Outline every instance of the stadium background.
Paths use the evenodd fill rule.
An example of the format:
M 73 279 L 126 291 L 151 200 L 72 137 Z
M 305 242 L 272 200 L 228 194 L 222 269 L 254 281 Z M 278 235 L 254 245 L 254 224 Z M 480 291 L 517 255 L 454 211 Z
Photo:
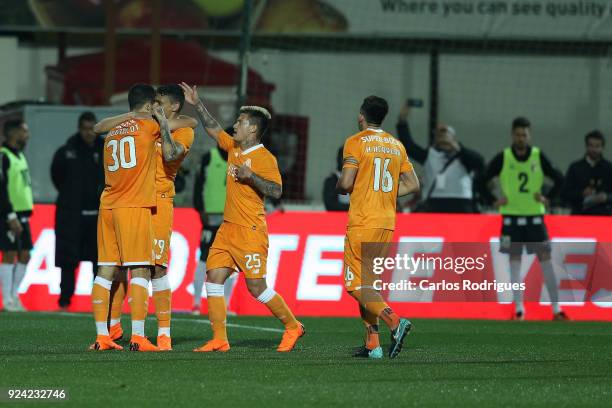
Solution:
M 425 145 L 434 123 L 440 120 L 454 125 L 462 142 L 480 152 L 488 160 L 509 143 L 510 119 L 521 114 L 532 120 L 534 143 L 542 148 L 562 172 L 583 153 L 583 134 L 593 129 L 611 129 L 612 91 L 605 86 L 612 78 L 609 49 L 612 27 L 608 2 L 544 1 L 406 1 L 400 0 L 254 1 L 246 36 L 242 31 L 244 23 L 243 2 L 185 1 L 42 1 L 8 1 L 0 19 L 0 50 L 5 58 L 0 77 L 0 102 L 5 102 L 1 120 L 22 114 L 31 126 L 32 138 L 26 152 L 30 160 L 35 196 L 39 204 L 53 203 L 55 196 L 48 173 L 51 154 L 74 130 L 79 112 L 92 108 L 100 117 L 125 110 L 125 90 L 136 81 L 163 83 L 185 80 L 202 86 L 202 94 L 213 100 L 215 112 L 229 126 L 239 99 L 270 106 L 280 119 L 267 143 L 278 156 L 285 183 L 285 212 L 271 215 L 271 233 L 287 234 L 296 217 L 313 229 L 299 234 L 326 236 L 329 261 L 322 255 L 320 284 L 340 284 L 340 250 L 333 236 L 341 236 L 343 221 L 339 215 L 295 213 L 291 211 L 321 211 L 322 180 L 334 169 L 336 152 L 346 136 L 355 132 L 357 107 L 366 94 L 385 96 L 392 106 L 384 127 L 392 132 L 400 107 L 407 98 L 423 99 L 423 108 L 412 110 L 410 123 L 417 140 Z M 51 254 L 38 264 L 31 263 L 22 288 L 24 305 L 36 310 L 53 308 L 59 278 Z M 559 230 L 550 229 L 553 236 L 610 242 L 610 218 L 586 220 L 565 217 Z M 53 207 L 38 206 L 34 217 L 36 248 L 46 255 L 53 253 Z M 186 231 L 189 255 L 182 271 L 175 252 L 169 269 L 185 273 L 174 305 L 188 309 L 186 286 L 192 275 L 198 231 Z M 187 163 L 187 187 L 176 202 L 188 207 L 197 159 L 211 145 L 199 128 L 197 145 Z M 452 232 L 441 217 L 428 220 L 436 235 L 448 237 L 473 225 L 474 219 L 448 215 L 458 228 Z M 457 316 L 454 307 L 442 304 L 439 317 L 509 317 L 510 308 L 497 312 L 481 307 Z M 279 260 L 279 282 L 298 282 L 306 264 L 303 260 L 287 264 Z M 324 299 L 313 309 L 304 303 L 302 314 L 349 314 L 341 308 L 344 293 L 335 305 Z M 610 307 L 586 305 L 581 318 L 611 320 Z M 411 235 L 421 220 L 417 215 L 401 215 L 398 234 Z M 499 219 L 493 216 L 479 216 L 485 243 L 495 234 Z M 195 214 L 186 208 L 175 220 L 175 231 L 196 225 Z M 117 13 L 116 40 L 109 40 L 109 26 L 103 15 L 111 7 Z M 237 311 L 258 314 L 258 306 L 248 303 Z M 115 61 L 110 79 L 106 67 L 113 48 Z M 160 6 L 160 25 L 155 29 L 155 4 Z M 249 69 L 246 85 L 239 72 L 248 63 Z M 86 276 L 80 280 L 82 296 L 88 285 Z M 85 295 L 76 310 L 88 308 Z M 297 299 L 297 285 L 287 288 Z M 56 105 L 39 105 L 41 99 Z M 567 212 L 558 206 L 554 212 Z M 305 238 L 295 245 L 305 245 Z

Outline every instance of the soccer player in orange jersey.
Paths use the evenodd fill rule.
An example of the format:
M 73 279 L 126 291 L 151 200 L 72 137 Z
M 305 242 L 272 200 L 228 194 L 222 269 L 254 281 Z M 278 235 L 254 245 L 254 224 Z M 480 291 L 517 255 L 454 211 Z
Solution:
M 354 356 L 359 357 L 382 358 L 383 354 L 379 341 L 378 328 L 379 317 L 385 322 L 391 331 L 391 344 L 388 355 L 392 358 L 397 356 L 401 350 L 404 339 L 411 329 L 411 323 L 406 319 L 399 318 L 383 300 L 380 294 L 374 287 L 373 282 L 377 279 L 371 270 L 371 265 L 362 269 L 373 254 L 362 253 L 364 243 L 377 243 L 376 249 L 370 247 L 369 251 L 383 251 L 392 240 L 395 224 L 397 197 L 419 191 L 419 183 L 403 145 L 395 138 L 381 129 L 381 125 L 388 111 L 388 104 L 384 99 L 376 96 L 369 96 L 363 101 L 358 118 L 360 132 L 348 138 L 344 144 L 342 173 L 337 183 L 337 190 L 341 193 L 350 193 L 349 218 L 344 249 L 344 269 L 345 287 L 349 294 L 359 302 L 360 314 L 366 328 L 366 343 Z
M 268 237 L 264 206 L 264 196 L 279 198 L 282 193 L 282 182 L 276 159 L 261 143 L 271 117 L 268 111 L 261 107 L 249 106 L 242 107 L 233 128 L 234 136 L 227 134 L 207 110 L 199 98 L 196 88 L 182 83 L 186 100 L 194 105 L 207 133 L 217 142 L 220 148 L 228 152 L 227 190 L 223 223 L 218 230 L 207 260 L 207 280 L 206 285 L 209 313 L 214 338 L 193 351 L 203 352 L 226 351 L 230 349 L 226 331 L 226 307 L 224 297 L 224 281 L 236 270 L 241 270 L 245 275 L 246 284 L 251 295 L 267 307 L 286 327 L 277 351 L 287 352 L 293 349 L 297 341 L 304 333 L 304 327 L 295 317 L 282 298 L 272 288 L 268 288 L 265 280 L 267 268 Z
M 154 235 L 155 269 L 151 281 L 156 315 L 158 322 L 157 346 L 163 351 L 172 350 L 170 329 L 171 309 L 171 289 L 167 274 L 168 258 L 173 217 L 173 199 L 175 195 L 174 179 L 183 161 L 189 152 L 194 140 L 194 130 L 189 126 L 196 126 L 197 122 L 189 117 L 179 115 L 185 101 L 183 90 L 175 84 L 158 87 L 156 102 L 162 108 L 172 130 L 171 137 L 176 144 L 177 148 L 173 156 L 164 159 L 160 142 L 157 142 L 156 175 L 155 181 L 156 185 L 157 205 L 152 217 Z M 121 339 L 123 331 L 120 321 L 123 304 L 127 289 L 127 271 L 123 271 L 116 277 L 111 290 L 111 308 L 109 333 L 113 340 Z
M 92 306 L 97 333 L 96 342 L 90 347 L 95 350 L 122 349 L 109 336 L 107 322 L 112 281 L 122 268 L 131 268 L 131 294 L 132 336 L 130 342 L 130 351 L 159 351 L 144 335 L 144 325 L 147 312 L 148 288 L 154 264 L 152 210 L 156 207 L 155 175 L 156 171 L 156 142 L 161 138 L 163 158 L 173 158 L 179 149 L 170 136 L 169 124 L 161 108 L 154 109 L 156 93 L 150 85 L 138 84 L 129 89 L 128 98 L 131 112 L 129 118 L 110 131 L 105 139 L 104 154 L 105 188 L 102 194 L 98 222 L 98 260 L 99 270 L 92 289 Z M 152 111 L 158 121 L 152 120 Z M 94 131 L 101 132 L 97 124 Z

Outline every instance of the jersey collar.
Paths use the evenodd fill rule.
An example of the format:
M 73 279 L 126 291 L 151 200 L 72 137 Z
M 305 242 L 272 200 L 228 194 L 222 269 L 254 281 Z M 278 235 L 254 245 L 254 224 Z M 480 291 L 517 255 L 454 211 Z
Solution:
M 240 153 L 243 155 L 245 155 L 261 147 L 263 147 L 263 144 L 260 143 L 245 150 Z
M 379 133 L 385 132 L 381 129 L 368 128 L 365 130 L 373 131 Z

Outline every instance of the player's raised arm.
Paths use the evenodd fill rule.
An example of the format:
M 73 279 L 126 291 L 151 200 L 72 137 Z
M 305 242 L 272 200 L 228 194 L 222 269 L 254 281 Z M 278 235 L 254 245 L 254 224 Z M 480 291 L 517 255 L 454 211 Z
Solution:
M 103 134 L 108 132 L 115 127 L 128 120 L 135 118 L 136 114 L 135 112 L 128 112 L 126 113 L 110 117 L 103 119 L 94 125 L 93 131 L 97 134 Z
M 208 111 L 201 100 L 198 95 L 196 86 L 191 87 L 184 82 L 179 84 L 183 90 L 185 95 L 185 100 L 192 105 L 194 105 L 199 118 L 203 125 L 206 131 L 215 141 L 219 142 L 219 136 L 223 129 L 212 115 Z
M 416 174 L 413 169 L 408 172 L 404 172 L 400 174 L 398 190 L 398 196 L 402 196 L 420 191 L 420 183 Z
M 180 157 L 184 152 L 184 148 L 182 144 L 176 143 L 171 136 L 169 123 L 164 113 L 162 105 L 155 104 L 153 113 L 160 125 L 160 132 L 162 140 L 162 153 L 164 161 L 173 161 Z
M 168 119 L 168 123 L 169 125 L 170 131 L 174 131 L 181 128 L 196 128 L 198 124 L 197 120 L 189 116 L 185 115 L 180 115 L 173 119 Z

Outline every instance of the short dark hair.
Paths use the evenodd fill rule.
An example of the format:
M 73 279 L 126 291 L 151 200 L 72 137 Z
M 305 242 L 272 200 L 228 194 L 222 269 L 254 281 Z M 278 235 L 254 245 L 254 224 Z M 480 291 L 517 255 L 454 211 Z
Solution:
M 531 124 L 529 120 L 527 118 L 523 117 L 516 117 L 512 122 L 512 131 L 513 131 L 518 128 L 530 128 Z
M 170 84 L 168 85 L 164 85 L 157 88 L 157 93 L 161 96 L 168 96 L 173 103 L 179 103 L 179 111 L 182 110 L 185 101 L 185 97 L 184 92 L 180 86 L 176 84 Z
M 239 113 L 243 113 L 248 115 L 249 119 L 249 123 L 255 124 L 257 127 L 257 135 L 260 141 L 267 131 L 269 126 L 269 122 L 271 119 L 271 115 L 267 109 L 257 106 L 242 106 L 239 111 Z
M 386 100 L 382 98 L 377 96 L 372 95 L 365 98 L 361 106 L 360 111 L 365 118 L 367 122 L 373 124 L 377 125 L 381 125 L 386 116 L 388 112 L 388 104 Z
M 21 127 L 25 123 L 24 120 L 20 119 L 13 119 L 5 122 L 3 126 L 3 131 L 5 138 L 7 138 L 16 130 Z
M 155 101 L 155 90 L 152 86 L 145 84 L 135 84 L 129 89 L 128 94 L 128 98 L 129 106 L 130 110 L 134 110 L 140 108 L 147 103 L 153 104 Z
M 81 126 L 83 122 L 97 122 L 97 119 L 94 113 L 90 111 L 86 111 L 82 113 L 81 114 L 78 119 L 78 124 L 79 128 Z
M 598 130 L 593 130 L 586 134 L 584 139 L 585 143 L 586 144 L 587 144 L 589 139 L 592 139 L 601 141 L 603 147 L 604 145 L 605 147 L 605 138 L 602 132 Z

